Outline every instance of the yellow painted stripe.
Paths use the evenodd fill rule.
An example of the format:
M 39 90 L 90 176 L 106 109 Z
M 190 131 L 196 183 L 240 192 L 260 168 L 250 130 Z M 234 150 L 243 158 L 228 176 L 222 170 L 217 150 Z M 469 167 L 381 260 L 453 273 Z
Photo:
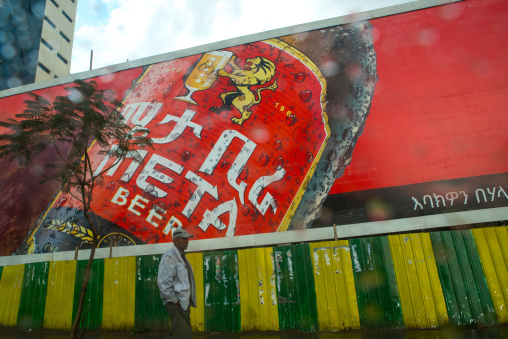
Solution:
M 241 327 L 242 331 L 246 331 L 257 330 L 266 331 L 270 330 L 275 331 L 279 330 L 279 326 L 275 271 L 273 252 L 273 248 L 265 248 L 247 249 L 238 251 L 241 313 Z
M 104 270 L 103 318 L 102 328 L 106 330 L 130 330 L 134 328 L 135 314 L 135 280 L 136 266 L 135 257 L 122 257 L 120 258 L 111 258 L 105 259 Z
M 203 258 L 202 253 L 190 253 L 186 255 L 193 269 L 196 286 L 196 298 L 197 308 L 191 308 L 190 318 L 193 331 L 198 332 L 205 332 L 204 315 L 204 307 L 203 266 Z
M 479 253 L 480 259 L 498 320 L 500 324 L 508 324 L 508 226 L 501 226 L 499 227 L 478 228 L 472 230 L 476 245 Z
M 438 273 L 429 233 L 424 233 L 420 234 L 405 234 L 388 236 L 401 303 L 405 324 L 409 328 L 424 328 L 441 326 L 448 323 L 448 315 Z
M 348 329 L 360 329 L 360 324 L 358 306 L 349 245 L 347 240 L 342 240 L 335 242 L 328 242 L 310 243 L 310 249 L 312 258 L 317 302 L 319 327 L 321 331 L 336 331 Z
M 13 266 L 7 266 L 3 268 L 3 270 L 0 282 L 0 326 L 11 327 L 16 326 L 22 288 L 25 265 L 17 265 Z
M 70 330 L 72 323 L 73 303 L 75 282 L 76 266 L 77 261 L 59 261 L 50 263 L 45 309 L 44 318 L 44 328 L 49 329 L 53 329 Z

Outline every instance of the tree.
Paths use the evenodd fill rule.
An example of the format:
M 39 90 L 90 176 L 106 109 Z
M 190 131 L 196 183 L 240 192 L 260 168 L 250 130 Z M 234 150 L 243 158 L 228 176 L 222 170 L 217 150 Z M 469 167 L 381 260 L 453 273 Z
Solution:
M 53 180 L 61 183 L 61 192 L 70 194 L 81 202 L 85 219 L 88 221 L 93 237 L 90 256 L 85 271 L 78 303 L 76 316 L 72 325 L 70 337 L 76 338 L 83 307 L 100 228 L 100 221 L 96 218 L 92 218 L 91 204 L 94 188 L 98 180 L 103 174 L 128 156 L 138 163 L 143 160 L 137 149 L 146 145 L 151 146 L 151 139 L 147 137 L 148 131 L 137 126 L 132 128 L 124 123 L 124 119 L 118 110 L 123 106 L 115 97 L 112 91 L 99 89 L 98 83 L 91 81 L 75 80 L 74 87 L 66 87 L 67 96 L 57 96 L 52 103 L 40 95 L 29 93 L 31 99 L 24 101 L 26 109 L 14 119 L 0 122 L 0 126 L 8 129 L 7 133 L 0 135 L 0 159 L 9 158 L 24 166 L 30 165 L 37 170 L 34 159 L 41 158 L 48 170 L 39 172 L 44 181 Z M 100 153 L 115 158 L 114 163 L 95 175 L 89 155 L 89 149 L 93 142 L 103 149 Z

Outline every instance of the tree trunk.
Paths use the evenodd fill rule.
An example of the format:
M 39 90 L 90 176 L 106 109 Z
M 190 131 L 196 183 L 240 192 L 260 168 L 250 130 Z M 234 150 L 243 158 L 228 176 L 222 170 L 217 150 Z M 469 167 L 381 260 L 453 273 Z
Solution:
M 83 210 L 86 218 L 90 224 L 92 229 L 93 237 L 91 252 L 88 261 L 85 271 L 78 302 L 76 315 L 73 322 L 71 329 L 70 336 L 71 339 L 78 339 L 78 332 L 81 315 L 83 310 L 85 297 L 90 276 L 92 263 L 94 258 L 95 252 L 97 245 L 97 238 L 94 225 L 91 219 L 88 214 L 88 210 Z

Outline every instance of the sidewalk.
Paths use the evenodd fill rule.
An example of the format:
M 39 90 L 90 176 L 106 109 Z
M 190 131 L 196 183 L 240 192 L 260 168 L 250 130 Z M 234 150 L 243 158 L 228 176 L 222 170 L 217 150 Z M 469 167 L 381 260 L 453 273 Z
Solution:
M 335 339 L 508 339 L 508 326 L 494 327 L 482 329 L 468 329 L 448 328 L 432 330 L 383 330 L 353 331 L 334 333 L 318 333 L 310 334 L 298 332 L 253 332 L 241 334 L 198 334 L 194 335 L 194 339 L 217 339 L 221 338 L 234 339 L 246 338 L 251 339 L 259 338 L 264 339 L 289 339 L 293 338 L 326 339 L 332 338 Z M 0 327 L 0 339 L 64 339 L 69 337 L 68 333 L 59 331 L 40 330 L 34 331 Z M 166 333 L 159 332 L 140 333 L 118 332 L 90 332 L 84 334 L 83 339 L 111 339 L 128 338 L 165 339 Z

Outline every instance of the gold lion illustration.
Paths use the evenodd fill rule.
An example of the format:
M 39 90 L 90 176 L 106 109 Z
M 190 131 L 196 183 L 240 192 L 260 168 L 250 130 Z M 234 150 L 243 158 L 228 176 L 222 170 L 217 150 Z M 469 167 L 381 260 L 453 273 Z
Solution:
M 220 97 L 223 103 L 223 107 L 213 107 L 209 110 L 218 113 L 231 110 L 233 105 L 241 114 L 241 118 L 237 118 L 233 117 L 231 120 L 238 125 L 242 125 L 245 121 L 249 119 L 252 113 L 252 106 L 261 103 L 261 91 L 268 89 L 274 91 L 277 87 L 277 79 L 270 85 L 259 87 L 255 92 L 250 87 L 265 84 L 271 81 L 274 76 L 276 68 L 274 63 L 269 59 L 262 57 L 258 57 L 246 59 L 246 69 L 237 66 L 235 62 L 236 56 L 233 55 L 228 64 L 234 69 L 230 74 L 222 69 L 217 72 L 217 76 L 228 77 L 236 87 L 236 91 L 222 93 Z

